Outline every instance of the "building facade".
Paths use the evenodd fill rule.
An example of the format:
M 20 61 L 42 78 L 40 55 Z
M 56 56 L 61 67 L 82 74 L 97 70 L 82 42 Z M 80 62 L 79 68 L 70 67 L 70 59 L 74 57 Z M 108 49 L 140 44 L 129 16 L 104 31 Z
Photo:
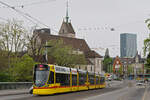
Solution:
M 138 51 L 135 56 L 136 57 L 130 58 L 132 57 L 128 58 L 121 58 L 117 56 L 118 57 L 114 58 L 113 59 L 114 65 L 113 63 L 114 67 L 114 71 L 115 70 L 115 66 L 117 62 L 118 59 L 120 62 L 121 67 L 122 65 L 122 74 L 126 77 L 130 75 L 135 76 L 144 75 L 142 74 L 146 73 L 146 70 L 144 68 L 145 58 L 142 58 L 141 55 L 138 54 Z
M 68 5 L 67 3 L 67 8 L 65 20 L 64 18 L 62 24 L 58 33 L 58 35 L 52 35 L 50 29 L 45 28 L 41 29 L 38 29 L 34 30 L 33 34 L 35 38 L 34 37 L 35 45 L 34 47 L 37 47 L 42 48 L 42 46 L 45 46 L 48 41 L 55 40 L 61 40 L 63 41 L 63 45 L 67 45 L 72 47 L 73 51 L 71 52 L 74 54 L 79 54 L 77 55 L 83 54 L 86 60 L 86 65 L 84 65 L 78 64 L 74 66 L 76 68 L 86 70 L 92 72 L 102 73 L 102 59 L 103 57 L 94 51 L 92 51 L 84 39 L 82 39 L 76 38 L 76 32 L 75 32 L 71 22 L 68 15 Z M 48 61 L 46 62 L 53 64 L 55 64 L 56 63 L 51 60 L 47 59 Z
M 131 58 L 134 57 L 135 57 L 137 50 L 137 35 L 135 34 L 124 33 L 120 35 L 120 52 L 121 58 L 126 57 L 130 58 L 131 56 Z
M 87 65 L 82 65 L 78 64 L 74 66 L 76 68 L 86 70 L 92 72 L 102 73 L 102 59 L 103 57 L 94 51 L 91 50 L 88 45 L 84 39 L 80 39 L 75 37 L 75 32 L 71 23 L 72 22 L 66 21 L 63 20 L 63 22 L 59 31 L 59 34 L 57 35 L 53 35 L 50 33 L 50 29 L 42 28 L 44 29 L 38 29 L 34 30 L 34 33 L 33 34 L 35 38 L 36 44 L 39 46 L 47 44 L 45 43 L 51 40 L 63 40 L 63 44 L 66 45 L 68 45 L 72 47 L 73 51 L 72 53 L 75 54 L 83 54 L 85 57 L 87 63 L 85 64 Z M 53 60 L 48 60 L 48 64 L 49 63 L 53 64 L 55 62 L 50 62 Z

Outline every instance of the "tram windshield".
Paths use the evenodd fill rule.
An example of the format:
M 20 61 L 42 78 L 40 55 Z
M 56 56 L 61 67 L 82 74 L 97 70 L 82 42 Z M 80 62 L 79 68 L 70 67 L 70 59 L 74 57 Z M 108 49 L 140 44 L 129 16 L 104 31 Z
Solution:
M 49 75 L 49 70 L 48 66 L 40 65 L 36 65 L 38 66 L 35 66 L 34 81 L 34 82 L 37 87 L 41 87 L 45 85 L 48 79 Z

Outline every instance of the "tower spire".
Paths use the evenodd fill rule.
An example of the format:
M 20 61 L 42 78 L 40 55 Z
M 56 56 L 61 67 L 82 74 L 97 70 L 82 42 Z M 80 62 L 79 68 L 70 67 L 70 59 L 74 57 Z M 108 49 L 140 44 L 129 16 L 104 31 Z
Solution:
M 66 7 L 66 23 L 68 23 L 69 17 L 68 13 L 69 5 L 69 0 L 67 0 Z

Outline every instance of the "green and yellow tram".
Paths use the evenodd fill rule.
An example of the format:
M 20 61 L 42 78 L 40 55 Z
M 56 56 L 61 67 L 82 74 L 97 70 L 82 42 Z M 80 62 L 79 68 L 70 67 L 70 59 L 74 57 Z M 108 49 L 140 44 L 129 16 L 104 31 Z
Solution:
M 33 80 L 34 80 L 33 90 L 33 94 L 40 95 L 48 95 L 58 93 L 62 93 L 76 91 L 86 90 L 100 88 L 105 88 L 105 80 L 104 75 L 101 75 L 97 73 L 94 73 L 78 69 L 65 67 L 55 65 L 45 64 L 36 64 L 34 68 L 34 76 Z

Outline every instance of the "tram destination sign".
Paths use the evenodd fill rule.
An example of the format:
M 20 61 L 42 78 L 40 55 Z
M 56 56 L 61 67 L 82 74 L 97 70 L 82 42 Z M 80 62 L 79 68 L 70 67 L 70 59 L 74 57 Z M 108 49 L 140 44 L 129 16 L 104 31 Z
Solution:
M 46 65 L 38 64 L 40 65 L 36 65 L 35 68 L 36 71 L 45 71 L 49 70 L 49 67 Z

